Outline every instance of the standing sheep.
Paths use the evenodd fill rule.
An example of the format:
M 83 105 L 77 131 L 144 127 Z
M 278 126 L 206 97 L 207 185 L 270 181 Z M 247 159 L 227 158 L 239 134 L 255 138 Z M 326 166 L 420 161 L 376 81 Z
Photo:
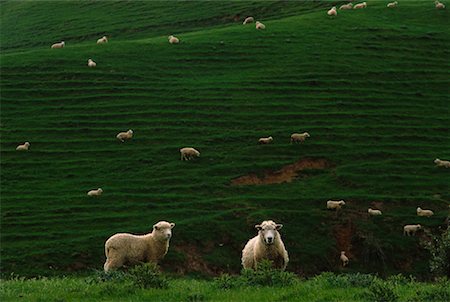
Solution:
M 327 202 L 327 209 L 336 210 L 342 209 L 341 208 L 344 204 L 345 206 L 345 202 L 344 200 L 336 201 L 330 200 L 328 201 Z
M 256 29 L 259 30 L 264 30 L 266 27 L 264 24 L 258 21 L 256 21 L 255 26 Z
M 119 233 L 112 236 L 105 242 L 105 249 L 106 261 L 104 265 L 105 272 L 122 267 L 124 265 L 134 265 L 143 262 L 152 262 L 157 263 L 164 258 L 167 253 L 169 247 L 169 243 L 175 223 L 170 223 L 165 221 L 161 221 L 154 225 L 151 233 L 143 235 L 135 235 L 127 233 Z
M 24 144 L 20 145 L 19 144 L 16 148 L 17 151 L 27 151 L 29 150 L 30 144 L 29 142 L 25 142 Z
M 168 38 L 169 43 L 172 44 L 177 44 L 179 43 L 179 39 L 176 37 L 172 35 L 171 34 Z
M 349 262 L 349 258 L 345 255 L 345 251 L 341 251 L 340 259 L 342 263 L 343 268 L 344 267 L 347 266 Z
M 329 11 L 328 9 L 327 15 L 330 16 L 337 16 L 337 12 L 336 7 L 332 7 Z
M 108 40 L 106 36 L 103 36 L 103 37 L 97 40 L 97 44 L 109 43 L 108 42 Z
M 387 6 L 389 8 L 393 8 L 397 7 L 398 3 L 397 1 L 393 1 L 395 2 L 388 3 Z
M 341 5 L 339 9 L 342 10 L 348 10 L 352 9 L 353 5 L 352 3 L 348 3 L 348 4 Z
M 443 160 L 437 159 L 435 159 L 434 162 L 438 168 L 439 167 L 450 168 L 450 161 Z
M 362 9 L 367 7 L 367 3 L 366 2 L 362 2 L 362 3 L 357 4 L 352 8 L 355 9 Z
M 271 261 L 274 267 L 280 269 L 284 270 L 289 262 L 288 253 L 285 248 L 284 244 L 278 231 L 282 228 L 283 224 L 277 224 L 271 220 L 264 221 L 259 225 L 255 225 L 255 227 L 258 231 L 258 235 L 249 240 L 242 251 L 242 264 L 245 269 L 257 269 L 257 264 L 264 260 L 268 260 Z
M 51 47 L 52 49 L 61 48 L 65 47 L 65 43 L 63 40 L 62 42 L 53 44 Z
M 252 17 L 248 17 L 244 19 L 246 20 L 243 21 L 243 25 L 245 25 L 249 23 L 253 23 L 254 22 L 254 18 Z
M 411 234 L 414 235 L 415 235 L 417 231 L 421 229 L 423 227 L 419 224 L 415 225 L 405 225 L 403 229 L 405 229 L 404 230 L 403 234 L 406 235 L 410 236 Z
M 427 210 L 421 209 L 419 206 L 416 210 L 417 214 L 417 216 L 426 217 L 430 217 L 434 215 L 434 212 L 431 210 Z
M 187 161 L 192 159 L 195 157 L 200 157 L 200 152 L 197 150 L 193 148 L 189 147 L 185 147 L 185 148 L 180 149 L 181 158 L 182 162 L 183 160 L 187 160 Z
M 121 132 L 118 134 L 117 134 L 116 138 L 122 142 L 126 141 L 124 140 L 128 140 L 132 139 L 133 135 L 133 129 L 132 131 L 131 129 L 126 132 Z
M 290 138 L 290 142 L 293 143 L 301 143 L 305 141 L 306 139 L 310 137 L 310 134 L 307 132 L 305 132 L 301 134 L 297 133 L 293 133 Z
M 94 190 L 96 189 L 88 191 L 87 195 L 92 197 L 93 196 L 98 196 L 102 195 L 103 191 L 101 188 L 97 188 L 99 189 Z
M 259 144 L 269 144 L 273 142 L 273 138 L 274 137 L 270 136 L 266 138 L 260 138 L 258 141 Z
M 92 67 L 96 67 L 96 61 L 95 63 L 92 59 L 88 59 L 88 65 L 87 63 L 88 67 L 94 68 Z
M 369 208 L 368 211 L 369 215 L 374 216 L 378 216 L 382 215 L 382 212 L 379 210 L 375 210 L 371 208 Z

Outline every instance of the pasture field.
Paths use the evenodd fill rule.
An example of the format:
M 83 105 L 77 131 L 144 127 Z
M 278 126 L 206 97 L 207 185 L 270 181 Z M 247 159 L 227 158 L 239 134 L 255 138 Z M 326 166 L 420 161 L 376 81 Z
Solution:
M 290 257 L 288 270 L 307 277 L 323 271 L 365 272 L 386 275 L 400 272 L 429 278 L 428 253 L 419 242 L 445 229 L 450 197 L 450 169 L 435 168 L 434 158 L 450 160 L 450 107 L 449 103 L 450 33 L 448 9 L 438 11 L 431 0 L 402 0 L 396 9 L 386 9 L 387 1 L 369 1 L 366 10 L 339 11 L 337 18 L 329 18 L 325 11 L 338 1 L 172 1 L 123 2 L 113 1 L 5 1 L 1 3 L 0 63 L 1 115 L 1 277 L 14 273 L 23 276 L 84 274 L 93 269 L 101 269 L 105 259 L 103 246 L 106 239 L 116 232 L 147 233 L 158 220 L 176 222 L 169 252 L 161 265 L 165 273 L 215 275 L 222 272 L 239 273 L 241 249 L 256 232 L 254 225 L 269 218 L 284 225 L 281 233 Z M 179 149 L 188 146 L 198 148 L 202 157 L 188 162 L 180 161 Z M 425 229 L 415 237 L 402 236 L 403 225 L 421 223 Z M 242 19 L 249 14 L 267 25 L 264 31 L 256 31 L 253 24 L 242 26 Z M 302 144 L 289 144 L 290 133 L 307 131 L 312 136 Z M 176 282 L 182 291 L 194 287 L 208 292 L 201 281 L 181 280 Z M 326 200 L 346 200 L 346 207 L 338 213 L 326 210 Z M 121 144 L 115 137 L 117 132 L 134 129 L 133 140 Z M 338 261 L 340 250 L 346 250 L 351 263 L 343 270 Z M 416 206 L 435 211 L 433 218 L 416 217 Z M 45 291 L 45 280 L 25 284 L 39 293 Z M 105 191 L 99 198 L 87 198 L 86 191 L 100 187 Z M 257 145 L 258 137 L 274 136 L 273 145 Z M 367 217 L 367 207 L 380 208 L 384 216 Z M 245 175 L 260 185 L 243 185 L 235 180 Z M 15 152 L 16 146 L 28 141 L 32 144 L 28 152 Z M 170 33 L 180 38 L 181 44 L 171 46 L 166 39 Z M 51 44 L 63 40 L 67 43 L 64 49 L 50 49 Z M 96 46 L 95 41 L 106 34 L 110 43 Z M 89 57 L 98 63 L 94 70 L 86 67 Z M 268 295 L 270 290 L 260 289 L 253 297 Z M 76 278 L 69 281 L 75 288 L 82 287 Z M 77 293 L 71 292 L 66 296 L 76 300 Z M 54 290 L 63 285 L 54 281 Z M 289 290 L 308 291 L 302 287 Z

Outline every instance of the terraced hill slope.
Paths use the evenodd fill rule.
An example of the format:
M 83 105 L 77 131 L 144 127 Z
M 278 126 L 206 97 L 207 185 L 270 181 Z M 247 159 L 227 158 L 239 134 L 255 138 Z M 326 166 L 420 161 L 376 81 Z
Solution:
M 255 232 L 254 225 L 267 218 L 285 224 L 282 233 L 291 261 L 287 269 L 307 275 L 324 270 L 340 270 L 338 259 L 340 250 L 347 250 L 352 262 L 347 270 L 385 273 L 402 272 L 426 275 L 428 254 L 419 246 L 419 238 L 401 236 L 404 223 L 422 223 L 427 231 L 437 233 L 448 215 L 450 171 L 433 167 L 434 158 L 450 159 L 449 114 L 449 49 L 448 10 L 439 11 L 428 1 L 402 1 L 397 9 L 387 10 L 385 1 L 368 1 L 368 9 L 342 12 L 334 20 L 325 15 L 326 9 L 336 2 L 313 1 L 303 2 L 141 2 L 123 5 L 118 2 L 2 3 L 1 111 L 1 272 L 29 275 L 81 271 L 103 267 L 103 242 L 115 232 L 149 232 L 153 223 L 162 219 L 176 222 L 170 251 L 162 264 L 166 271 L 211 273 L 240 270 L 240 249 Z M 178 149 L 187 146 L 197 147 L 202 155 L 197 161 L 181 162 Z M 252 15 L 266 23 L 266 31 L 255 31 L 254 25 L 242 26 L 242 16 Z M 346 208 L 338 214 L 325 210 L 327 199 L 345 199 Z M 302 145 L 289 144 L 290 133 L 308 131 L 312 136 Z M 114 135 L 133 128 L 135 135 L 132 141 L 121 144 Z M 430 218 L 416 217 L 415 207 L 432 208 L 436 214 Z M 370 206 L 383 209 L 383 217 L 369 218 L 365 213 Z M 86 191 L 102 186 L 104 193 L 100 198 L 87 198 Z M 275 139 L 272 145 L 257 145 L 257 138 L 272 135 Z M 29 152 L 15 152 L 15 147 L 26 140 L 32 144 Z M 176 34 L 181 40 L 180 45 L 168 45 L 167 34 Z M 105 34 L 110 35 L 110 44 L 96 45 L 95 40 Z M 65 49 L 50 49 L 51 43 L 66 40 Z M 260 185 L 238 185 L 242 176 Z M 97 69 L 86 67 L 88 57 L 97 62 Z

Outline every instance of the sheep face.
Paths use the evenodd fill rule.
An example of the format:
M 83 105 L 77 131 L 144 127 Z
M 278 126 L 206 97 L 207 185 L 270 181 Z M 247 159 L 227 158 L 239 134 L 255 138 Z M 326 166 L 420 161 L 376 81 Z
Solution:
M 169 240 L 172 236 L 172 229 L 174 228 L 175 224 L 176 223 L 170 223 L 165 221 L 161 221 L 159 222 L 153 226 L 153 231 L 154 237 L 162 241 L 167 240 Z
M 344 200 L 340 200 L 339 203 L 341 205 L 345 205 L 345 201 Z
M 24 146 L 25 145 L 27 147 L 31 146 L 30 145 L 30 143 L 29 142 L 25 142 Z
M 259 225 L 255 225 L 255 228 L 259 231 L 259 235 L 266 245 L 270 245 L 274 243 L 276 238 L 278 235 L 278 230 L 280 230 L 281 229 L 283 225 L 281 224 L 277 224 L 270 220 L 268 221 L 264 221 Z
M 440 162 L 440 159 L 436 159 L 435 158 L 434 163 L 436 163 L 436 164 Z
M 304 136 L 309 138 L 310 136 L 310 135 L 307 131 L 306 133 L 305 131 Z

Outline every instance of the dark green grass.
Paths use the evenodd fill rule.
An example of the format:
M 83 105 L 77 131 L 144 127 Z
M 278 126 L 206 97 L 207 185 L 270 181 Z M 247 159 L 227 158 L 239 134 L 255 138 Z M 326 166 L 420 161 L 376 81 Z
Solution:
M 402 225 L 416 222 L 435 232 L 447 217 L 450 183 L 449 170 L 434 168 L 434 158 L 450 159 L 448 11 L 436 11 L 431 1 L 403 1 L 397 10 L 387 10 L 383 1 L 372 3 L 366 10 L 342 12 L 332 20 L 317 5 L 328 7 L 330 3 L 261 2 L 185 2 L 181 3 L 141 2 L 115 9 L 120 3 L 16 3 L 2 3 L 1 107 L 1 210 L 2 272 L 36 275 L 103 266 L 103 241 L 116 232 L 146 233 L 157 220 L 177 222 L 169 253 L 162 266 L 173 271 L 203 270 L 192 265 L 186 256 L 189 252 L 213 271 L 239 271 L 241 247 L 255 234 L 254 224 L 271 218 L 284 224 L 282 232 L 291 260 L 288 269 L 305 275 L 324 270 L 338 270 L 338 252 L 349 248 L 353 256 L 349 271 L 427 273 L 426 252 L 419 247 L 417 238 L 402 237 Z M 230 186 L 230 181 L 238 176 L 278 169 L 305 157 L 328 159 L 334 167 L 285 184 L 237 187 Z M 219 18 L 238 11 L 245 15 L 267 10 L 266 32 L 255 31 L 254 26 Z M 374 244 L 386 254 L 383 265 L 372 266 L 362 254 Z M 178 149 L 192 145 L 202 152 L 200 160 L 181 163 Z M 346 199 L 347 207 L 339 215 L 324 210 L 327 199 Z M 355 229 L 346 243 L 336 242 L 335 231 L 350 223 Z M 308 131 L 312 137 L 303 145 L 289 145 L 290 133 Z M 365 213 L 373 201 L 382 202 L 383 218 L 369 219 Z M 115 140 L 116 133 L 132 128 L 136 136 L 124 145 Z M 430 219 L 416 217 L 415 207 L 432 208 L 436 214 Z M 182 32 L 180 45 L 168 45 L 166 34 Z M 105 191 L 101 198 L 87 198 L 86 191 L 101 186 Z M 271 135 L 275 138 L 273 145 L 257 146 L 257 138 Z M 110 44 L 97 46 L 94 41 L 105 33 L 112 36 Z M 15 152 L 16 145 L 31 141 L 30 152 Z M 50 44 L 65 38 L 67 48 L 50 50 Z M 60 18 L 73 22 L 73 27 L 54 28 Z M 50 6 L 63 12 L 54 18 L 44 9 Z M 97 61 L 97 69 L 87 69 L 87 58 Z M 158 19 L 147 17 L 149 12 L 157 12 Z M 374 238 L 369 242 L 360 238 Z M 421 265 L 413 265 L 419 258 Z

